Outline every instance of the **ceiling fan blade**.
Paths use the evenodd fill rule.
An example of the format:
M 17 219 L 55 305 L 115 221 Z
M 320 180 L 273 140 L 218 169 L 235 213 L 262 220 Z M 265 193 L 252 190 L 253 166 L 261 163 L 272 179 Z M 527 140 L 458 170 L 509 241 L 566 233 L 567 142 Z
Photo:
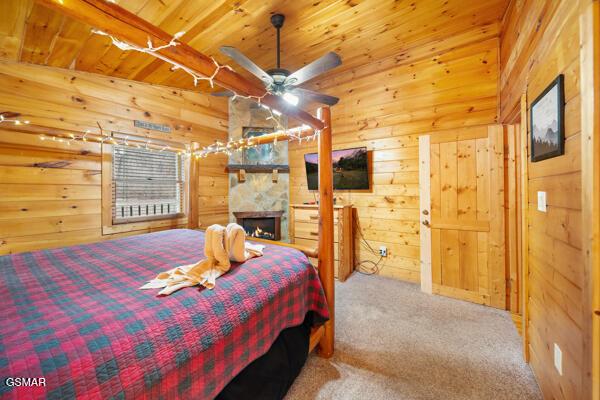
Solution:
M 332 96 L 327 95 L 309 90 L 300 88 L 294 88 L 290 93 L 297 95 L 302 98 L 310 101 L 314 101 L 331 106 L 338 104 L 339 98 Z
M 242 53 L 234 47 L 226 46 L 221 46 L 220 49 L 221 52 L 231 58 L 237 63 L 262 81 L 268 84 L 273 81 L 272 77 L 269 75 Z
M 285 83 L 287 85 L 297 86 L 323 73 L 342 64 L 341 58 L 335 52 L 329 52 L 320 58 L 305 66 L 287 77 Z
M 234 93 L 232 91 L 226 90 L 225 91 L 213 92 L 211 94 L 212 96 L 219 97 L 230 97 L 234 96 Z

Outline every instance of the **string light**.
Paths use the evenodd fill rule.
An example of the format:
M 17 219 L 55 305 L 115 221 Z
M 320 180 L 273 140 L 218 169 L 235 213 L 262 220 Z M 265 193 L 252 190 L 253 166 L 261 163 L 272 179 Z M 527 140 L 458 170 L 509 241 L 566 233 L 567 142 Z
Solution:
M 149 37 L 145 48 L 122 41 L 107 33 L 96 29 L 92 29 L 92 33 L 103 36 L 109 37 L 115 46 L 124 51 L 135 51 L 151 55 L 166 62 L 172 66 L 170 71 L 181 70 L 192 76 L 194 82 L 194 86 L 197 86 L 199 81 L 205 80 L 209 82 L 211 88 L 214 88 L 214 80 L 217 74 L 223 69 L 234 71 L 229 65 L 220 65 L 212 56 L 211 59 L 215 66 L 215 69 L 211 75 L 212 76 L 204 76 L 197 73 L 188 67 L 177 62 L 157 52 L 169 47 L 173 47 L 180 45 L 179 38 L 183 36 L 185 32 L 177 32 L 167 44 L 155 47 Z
M 30 124 L 30 121 L 27 120 L 23 121 L 13 118 L 5 117 L 3 113 L 0 113 L 0 123 L 12 123 L 15 125 L 25 125 Z
M 154 144 L 150 139 L 143 141 L 143 145 L 141 146 L 139 141 L 131 141 L 130 135 L 126 135 L 123 139 L 116 138 L 104 133 L 104 131 L 98 122 L 97 123 L 101 134 L 93 134 L 87 129 L 83 134 L 79 135 L 71 133 L 64 135 L 66 136 L 40 134 L 39 139 L 43 141 L 48 140 L 54 141 L 60 143 L 64 143 L 69 146 L 76 141 L 101 144 L 106 143 L 118 146 L 122 146 L 133 147 L 139 149 L 143 148 L 149 151 L 158 150 L 159 152 L 168 151 L 174 151 L 181 155 L 188 156 L 191 154 L 187 144 L 185 150 L 173 148 L 169 145 L 161 144 Z
M 124 51 L 135 51 L 151 55 L 171 65 L 171 71 L 181 70 L 193 77 L 195 87 L 202 80 L 208 81 L 211 87 L 214 87 L 214 80 L 218 74 L 223 69 L 234 71 L 229 65 L 220 65 L 212 56 L 211 59 L 215 66 L 213 73 L 209 76 L 200 75 L 188 67 L 177 62 L 159 53 L 159 51 L 169 47 L 174 47 L 180 45 L 179 40 L 186 32 L 177 32 L 166 45 L 155 47 L 149 37 L 145 48 L 122 41 L 107 33 L 102 31 L 93 29 L 92 33 L 109 37 L 114 45 Z M 287 130 L 283 125 L 280 118 L 282 114 L 279 110 L 273 109 L 261 103 L 263 98 L 271 93 L 267 90 L 262 96 L 243 95 L 233 91 L 234 95 L 230 100 L 235 101 L 239 98 L 251 100 L 256 102 L 270 114 L 265 119 L 273 121 L 278 133 L 284 133 L 288 136 L 288 140 L 296 140 L 301 144 L 303 139 L 301 134 L 311 128 L 306 125 Z M 232 155 L 234 151 L 240 152 L 245 149 L 253 148 L 258 145 L 250 139 L 241 139 L 239 140 L 231 140 L 224 144 L 218 141 L 192 154 L 188 148 L 184 154 L 191 155 L 197 158 L 206 157 L 210 154 L 214 154 L 223 153 L 228 155 Z M 315 140 L 319 133 L 316 129 L 311 137 L 304 137 L 304 140 Z M 145 144 L 147 150 L 150 140 Z M 277 139 L 275 139 L 273 144 L 277 144 Z M 126 139 L 123 144 L 128 145 Z
M 204 76 L 197 73 L 188 67 L 177 62 L 159 53 L 160 50 L 170 47 L 174 47 L 181 44 L 178 40 L 186 33 L 182 31 L 176 33 L 167 44 L 155 48 L 152 41 L 149 37 L 145 48 L 122 41 L 109 34 L 99 30 L 92 29 L 92 33 L 109 37 L 114 45 L 124 51 L 136 51 L 151 55 L 171 65 L 171 71 L 181 70 L 193 77 L 195 87 L 202 80 L 209 82 L 211 88 L 214 88 L 214 80 L 220 71 L 224 69 L 234 71 L 234 69 L 228 65 L 220 65 L 212 56 L 211 59 L 215 66 L 213 73 L 209 76 Z M 253 100 L 270 113 L 266 120 L 274 120 L 277 129 L 284 129 L 279 118 L 283 114 L 279 111 L 266 106 L 261 102 L 265 96 L 273 93 L 266 91 L 262 96 L 244 95 L 240 94 L 234 91 L 232 102 L 239 98 Z
M 193 153 L 193 156 L 197 158 L 203 158 L 213 154 L 222 154 L 231 155 L 235 152 L 239 152 L 247 149 L 254 148 L 261 145 L 253 140 L 261 137 L 254 137 L 256 138 L 240 139 L 232 139 L 225 143 L 218 141 Z M 285 135 L 289 141 L 298 141 L 300 144 L 303 141 L 315 141 L 321 131 L 315 130 L 312 135 L 303 136 L 302 134 L 312 129 L 306 125 L 293 128 L 277 131 L 272 134 L 276 136 L 274 137 L 273 144 L 277 145 L 277 135 Z
M 124 51 L 136 51 L 149 54 L 172 65 L 171 70 L 181 70 L 193 77 L 195 86 L 202 80 L 208 81 L 211 87 L 214 87 L 214 80 L 222 69 L 234 71 L 229 65 L 220 65 L 215 59 L 210 57 L 216 67 L 210 76 L 203 76 L 157 52 L 163 49 L 179 45 L 178 39 L 183 36 L 186 32 L 177 32 L 167 44 L 155 47 L 149 37 L 145 48 L 122 41 L 109 34 L 99 30 L 92 29 L 92 33 L 109 37 L 114 45 Z M 150 140 L 145 141 L 143 148 L 149 151 L 156 149 L 160 152 L 167 150 L 174 150 L 180 155 L 198 158 L 206 157 L 211 154 L 223 153 L 229 156 L 236 152 L 256 147 L 261 144 L 254 142 L 252 138 L 229 140 L 226 144 L 218 141 L 197 151 L 191 152 L 187 144 L 185 150 L 172 149 L 167 145 L 153 145 Z M 297 140 L 300 144 L 304 140 L 315 140 L 321 131 L 315 130 L 311 136 L 302 136 L 302 133 L 312 129 L 306 125 L 286 130 L 281 120 L 282 113 L 263 104 L 261 100 L 271 92 L 267 91 L 261 96 L 243 95 L 235 92 L 231 100 L 235 101 L 239 98 L 253 100 L 269 113 L 266 119 L 274 122 L 275 130 L 274 134 L 287 136 L 289 141 Z M 57 135 L 47 136 L 42 133 L 39 137 L 42 141 L 49 138 L 53 141 L 70 145 L 75 141 L 103 143 L 107 142 L 115 145 L 142 148 L 138 142 L 130 143 L 127 136 L 119 142 L 108 134 L 104 134 L 102 127 L 97 122 L 100 132 L 99 136 L 92 136 L 88 129 L 81 135 L 69 134 L 67 138 Z M 31 122 L 7 118 L 0 112 L 0 123 L 11 122 L 16 125 L 27 124 Z M 277 145 L 277 136 L 272 143 Z
M 88 129 L 82 135 L 68 134 L 65 136 L 40 134 L 39 139 L 43 141 L 48 140 L 66 144 L 70 147 L 73 142 L 100 143 L 98 144 L 108 143 L 113 145 L 130 147 L 152 151 L 156 150 L 160 153 L 167 151 L 173 151 L 180 155 L 187 157 L 204 158 L 214 154 L 224 154 L 230 156 L 235 152 L 239 152 L 262 145 L 262 144 L 255 141 L 261 137 L 236 139 L 232 139 L 226 142 L 216 141 L 212 144 L 192 152 L 187 144 L 185 149 L 171 148 L 171 146 L 163 144 L 154 144 L 150 139 L 143 141 L 131 141 L 131 137 L 127 135 L 122 140 L 103 133 L 102 127 L 99 134 L 92 134 Z M 298 143 L 313 141 L 318 137 L 321 131 L 315 130 L 312 135 L 303 135 L 312 129 L 307 124 L 297 127 L 283 130 L 279 130 L 272 133 L 275 137 L 273 141 L 274 146 L 278 143 L 277 135 L 286 136 L 288 141 L 298 141 Z

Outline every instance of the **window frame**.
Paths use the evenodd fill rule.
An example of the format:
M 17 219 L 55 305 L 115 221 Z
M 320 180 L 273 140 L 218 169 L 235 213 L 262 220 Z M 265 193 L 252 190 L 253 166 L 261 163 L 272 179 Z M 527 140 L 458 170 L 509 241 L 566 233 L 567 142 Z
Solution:
M 118 225 L 126 223 L 131 223 L 147 221 L 154 221 L 166 219 L 172 219 L 181 218 L 186 216 L 185 210 L 187 205 L 186 202 L 186 193 L 188 192 L 186 167 L 185 159 L 179 155 L 178 162 L 180 165 L 182 179 L 177 181 L 181 186 L 180 203 L 181 211 L 177 213 L 141 216 L 122 218 L 115 217 L 118 213 L 118 211 L 114 209 L 116 205 L 116 198 L 114 179 L 111 179 L 112 187 L 112 199 L 111 203 L 112 223 L 114 225 Z M 114 158 L 114 145 L 111 145 L 111 151 Z M 113 161 L 113 175 L 114 173 L 114 159 Z
M 190 163 L 189 158 L 182 158 L 183 177 L 182 212 L 175 214 L 137 217 L 122 219 L 115 221 L 113 217 L 114 198 L 113 171 L 113 159 L 114 145 L 108 142 L 101 143 L 102 165 L 101 173 L 102 177 L 102 234 L 107 235 L 142 230 L 150 231 L 155 230 L 183 227 L 188 224 L 188 219 L 190 203 Z M 123 136 L 114 132 L 110 135 L 115 138 Z M 160 141 L 152 139 L 152 144 L 160 144 Z M 133 137 L 129 135 L 129 140 L 134 141 Z M 165 142 L 165 146 L 173 144 Z M 138 138 L 141 140 L 147 140 L 147 138 Z

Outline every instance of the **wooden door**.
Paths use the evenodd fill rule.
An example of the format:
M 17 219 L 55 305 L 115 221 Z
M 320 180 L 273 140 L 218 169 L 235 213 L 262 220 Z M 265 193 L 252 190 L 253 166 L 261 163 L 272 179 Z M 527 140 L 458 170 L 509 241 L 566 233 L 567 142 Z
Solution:
M 507 300 L 506 285 L 504 212 L 504 163 L 503 154 L 504 130 L 502 126 L 496 125 L 487 127 L 462 128 L 455 131 L 420 136 L 421 244 L 421 284 L 424 291 L 505 309 Z

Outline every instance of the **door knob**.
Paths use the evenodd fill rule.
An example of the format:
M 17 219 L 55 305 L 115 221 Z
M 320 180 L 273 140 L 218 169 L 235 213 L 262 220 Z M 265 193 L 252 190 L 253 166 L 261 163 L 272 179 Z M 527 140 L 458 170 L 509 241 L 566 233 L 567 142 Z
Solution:
M 424 220 L 422 223 L 423 225 L 429 227 L 430 225 L 430 224 L 428 220 Z
M 422 213 L 424 215 L 429 215 L 429 214 L 428 210 L 423 210 Z

